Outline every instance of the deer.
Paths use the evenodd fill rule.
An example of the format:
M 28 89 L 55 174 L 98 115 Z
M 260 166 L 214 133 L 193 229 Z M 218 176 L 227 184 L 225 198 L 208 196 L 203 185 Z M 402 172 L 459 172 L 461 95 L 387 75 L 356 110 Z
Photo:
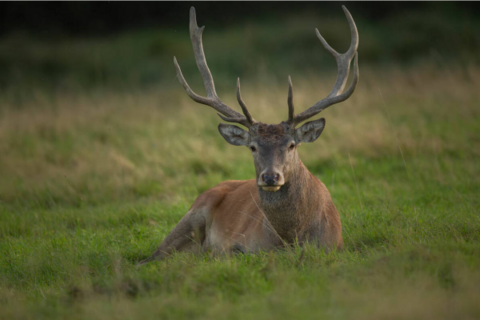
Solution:
M 198 28 L 195 7 L 190 8 L 189 30 L 196 63 L 203 80 L 206 96 L 197 95 L 188 85 L 175 56 L 174 61 L 177 77 L 188 95 L 193 101 L 214 108 L 223 121 L 243 125 L 247 130 L 231 124 L 220 123 L 218 129 L 221 136 L 231 145 L 248 147 L 252 155 L 256 174 L 255 179 L 225 181 L 199 195 L 188 211 L 149 258 L 140 261 L 138 265 L 166 258 L 176 252 L 192 252 L 196 254 L 209 250 L 219 254 L 238 253 L 254 253 L 310 243 L 326 251 L 343 249 L 342 226 L 339 214 L 325 185 L 307 169 L 300 159 L 297 149 L 303 143 L 311 143 L 318 139 L 327 124 L 324 118 L 307 122 L 296 128 L 301 123 L 313 117 L 328 107 L 346 100 L 353 94 L 358 81 L 358 52 L 359 36 L 354 20 L 346 7 L 342 6 L 350 28 L 351 36 L 350 46 L 346 53 L 340 54 L 331 47 L 315 28 L 316 35 L 327 51 L 335 58 L 338 71 L 334 86 L 329 95 L 301 113 L 295 114 L 293 99 L 292 77 L 288 76 L 288 119 L 278 124 L 267 124 L 254 120 L 241 96 L 239 77 L 237 78 L 236 97 L 242 110 L 243 115 L 224 104 L 217 95 L 212 75 L 207 64 L 203 48 L 202 37 L 205 26 Z M 348 79 L 352 58 L 354 73 L 350 86 L 344 91 Z

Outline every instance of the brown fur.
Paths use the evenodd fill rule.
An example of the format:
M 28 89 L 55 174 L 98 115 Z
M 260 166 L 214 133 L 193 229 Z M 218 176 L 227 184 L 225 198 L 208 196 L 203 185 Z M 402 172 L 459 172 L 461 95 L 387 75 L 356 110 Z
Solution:
M 283 137 L 286 132 L 285 131 L 285 127 L 283 124 L 271 125 L 265 124 L 260 122 L 254 126 L 250 129 L 251 134 L 256 134 L 267 140 L 277 140 Z
M 341 249 L 343 245 L 340 217 L 324 184 L 309 172 L 300 160 L 296 149 L 288 151 L 287 147 L 295 137 L 288 124 L 270 125 L 259 123 L 252 127 L 248 133 L 249 141 L 259 147 L 263 153 L 254 156 L 257 175 L 257 180 L 238 181 L 234 180 L 223 182 L 201 194 L 187 213 L 165 239 L 151 257 L 141 262 L 141 264 L 168 256 L 174 251 L 187 251 L 198 252 L 210 249 L 219 253 L 236 251 L 247 252 L 256 252 L 260 250 L 269 250 L 297 242 L 301 244 L 308 241 L 328 250 L 336 248 Z M 285 184 L 276 192 L 267 192 L 258 186 L 258 175 L 264 168 L 276 165 L 285 177 Z

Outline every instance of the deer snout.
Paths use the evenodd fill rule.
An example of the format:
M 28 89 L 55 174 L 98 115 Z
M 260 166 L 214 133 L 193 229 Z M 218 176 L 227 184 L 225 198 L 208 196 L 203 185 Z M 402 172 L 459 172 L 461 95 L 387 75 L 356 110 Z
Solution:
M 284 178 L 282 173 L 278 171 L 265 171 L 260 174 L 260 179 L 259 177 L 258 185 L 263 188 L 262 189 L 266 191 L 273 192 L 278 191 L 280 188 L 284 183 Z
M 279 178 L 279 174 L 277 173 L 275 174 L 270 174 L 272 175 L 264 174 L 262 176 L 262 180 L 267 186 L 271 186 L 276 184 Z

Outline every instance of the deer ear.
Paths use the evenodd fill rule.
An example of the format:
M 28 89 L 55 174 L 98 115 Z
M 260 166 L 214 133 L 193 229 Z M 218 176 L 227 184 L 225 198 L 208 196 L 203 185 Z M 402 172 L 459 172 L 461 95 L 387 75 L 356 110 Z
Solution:
M 249 140 L 249 133 L 246 131 L 236 126 L 221 123 L 218 127 L 219 132 L 228 143 L 238 146 L 247 145 Z
M 303 142 L 308 143 L 313 142 L 319 137 L 323 130 L 325 126 L 326 122 L 324 118 L 322 118 L 317 120 L 308 122 L 303 125 L 295 131 L 295 137 L 297 141 L 297 143 Z

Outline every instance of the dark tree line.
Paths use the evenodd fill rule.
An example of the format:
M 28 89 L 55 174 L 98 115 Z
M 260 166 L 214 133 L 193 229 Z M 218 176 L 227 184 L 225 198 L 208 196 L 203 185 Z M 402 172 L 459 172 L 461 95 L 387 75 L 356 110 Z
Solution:
M 467 14 L 478 16 L 480 5 L 476 2 L 449 3 L 414 2 L 282 2 L 1 2 L 0 7 L 0 35 L 17 30 L 23 30 L 38 34 L 81 35 L 91 35 L 111 33 L 133 28 L 166 26 L 173 27 L 185 24 L 189 7 L 193 5 L 201 12 L 201 17 L 210 24 L 225 25 L 230 24 L 232 19 L 240 21 L 254 18 L 273 17 L 283 14 L 316 10 L 323 13 L 334 14 L 341 14 L 340 5 L 345 3 L 349 9 L 365 19 L 387 19 L 393 15 L 399 15 L 411 11 L 422 11 L 433 10 L 440 11 L 444 14 L 457 15 Z

